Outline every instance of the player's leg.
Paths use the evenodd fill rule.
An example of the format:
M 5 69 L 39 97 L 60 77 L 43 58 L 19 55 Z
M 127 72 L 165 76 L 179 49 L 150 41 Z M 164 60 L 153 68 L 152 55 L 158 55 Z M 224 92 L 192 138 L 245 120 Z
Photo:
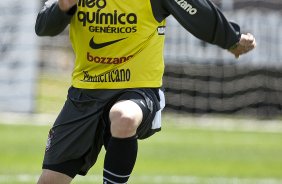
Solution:
M 135 92 L 130 92 L 125 94 L 114 104 L 110 110 L 109 116 L 110 122 L 110 129 L 112 137 L 110 139 L 107 146 L 107 150 L 104 163 L 104 184 L 125 183 L 127 182 L 134 167 L 137 155 L 137 150 L 138 146 L 137 141 L 137 130 L 143 119 L 147 117 L 150 113 L 150 109 L 147 107 L 146 102 L 143 96 Z
M 42 173 L 37 183 L 38 184 L 68 184 L 73 180 L 71 179 L 74 179 L 69 176 L 68 175 L 53 171 L 49 170 L 47 170 L 43 169 Z
M 63 108 L 49 132 L 44 158 L 42 168 L 43 170 L 38 182 L 40 184 L 64 184 L 70 183 L 73 178 L 78 174 L 85 175 L 95 162 L 102 146 L 101 138 L 102 134 L 100 133 L 103 127 L 101 123 L 99 123 L 100 115 L 104 106 L 104 104 L 98 99 L 100 103 L 95 103 L 96 99 L 92 100 L 89 96 L 84 94 L 80 89 L 70 88 L 67 100 Z M 97 96 L 96 91 L 94 96 Z
M 104 184 L 121 183 L 125 183 L 127 182 L 135 164 L 136 159 L 137 155 L 137 147 L 138 149 L 136 131 L 140 123 L 141 123 L 143 114 L 141 109 L 135 102 L 128 100 L 118 102 L 111 108 L 109 116 L 111 123 L 111 132 L 112 136 L 109 141 L 105 158 L 104 167 Z

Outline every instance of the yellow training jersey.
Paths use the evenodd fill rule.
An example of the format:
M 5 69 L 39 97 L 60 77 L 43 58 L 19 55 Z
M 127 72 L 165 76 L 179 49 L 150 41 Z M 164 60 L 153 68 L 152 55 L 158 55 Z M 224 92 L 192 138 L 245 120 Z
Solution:
M 77 6 L 77 10 L 71 21 L 70 28 L 70 37 L 76 57 L 74 69 L 72 76 L 72 85 L 77 88 L 100 89 L 136 88 L 143 87 L 160 87 L 162 84 L 162 77 L 164 69 L 163 53 L 164 41 L 164 30 L 165 22 L 158 22 L 154 17 L 151 6 L 150 0 L 79 0 Z

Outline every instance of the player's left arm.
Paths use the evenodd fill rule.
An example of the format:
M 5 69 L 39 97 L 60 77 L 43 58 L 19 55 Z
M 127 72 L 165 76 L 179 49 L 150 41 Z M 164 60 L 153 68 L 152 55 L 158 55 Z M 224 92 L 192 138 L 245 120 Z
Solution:
M 229 22 L 225 16 L 216 5 L 215 5 L 209 0 L 162 0 L 161 3 L 164 8 L 172 15 L 173 15 L 180 24 L 188 31 L 196 37 L 200 39 L 209 43 L 217 45 L 225 49 L 227 49 L 236 56 L 243 54 L 251 50 L 255 47 L 255 41 L 254 37 L 250 34 L 241 34 L 239 24 Z

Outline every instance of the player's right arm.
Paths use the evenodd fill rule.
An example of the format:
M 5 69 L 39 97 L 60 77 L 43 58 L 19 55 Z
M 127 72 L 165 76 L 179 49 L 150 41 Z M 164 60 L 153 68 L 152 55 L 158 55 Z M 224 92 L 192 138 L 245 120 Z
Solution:
M 70 23 L 71 19 L 75 12 L 77 7 L 76 6 L 77 0 L 48 0 L 44 5 L 40 12 L 38 14 L 36 21 L 35 27 L 35 31 L 38 36 L 54 36 L 60 34 L 67 26 Z

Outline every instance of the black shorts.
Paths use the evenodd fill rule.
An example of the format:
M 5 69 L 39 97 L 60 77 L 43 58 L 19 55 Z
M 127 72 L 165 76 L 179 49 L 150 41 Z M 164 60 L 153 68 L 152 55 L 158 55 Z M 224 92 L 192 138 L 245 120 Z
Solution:
M 80 89 L 71 87 L 68 93 L 68 97 L 63 108 L 49 132 L 44 159 L 43 164 L 43 169 L 47 169 L 63 173 L 73 177 L 77 174 L 85 175 L 88 171 L 95 163 L 102 146 L 107 147 L 107 143 L 111 136 L 110 130 L 109 111 L 112 106 L 118 101 L 123 100 L 131 100 L 141 107 L 143 114 L 143 119 L 137 130 L 137 135 L 138 139 L 144 139 L 152 135 L 156 132 L 160 130 L 160 128 L 154 129 L 152 127 L 152 122 L 156 113 L 160 108 L 159 97 L 157 88 L 128 89 L 114 90 L 100 90 Z

